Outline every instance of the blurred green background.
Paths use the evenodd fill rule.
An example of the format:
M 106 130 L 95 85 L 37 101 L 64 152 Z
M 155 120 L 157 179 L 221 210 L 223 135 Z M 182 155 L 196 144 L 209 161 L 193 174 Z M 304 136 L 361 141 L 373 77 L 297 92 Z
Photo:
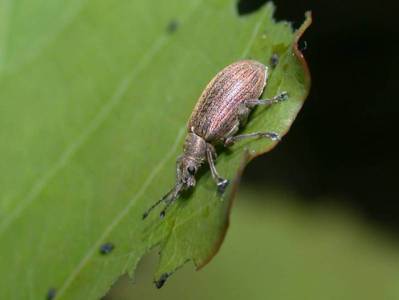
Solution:
M 240 192 L 233 212 L 230 229 L 220 252 L 206 267 L 198 272 L 193 272 L 193 264 L 188 264 L 181 270 L 175 273 L 162 289 L 157 290 L 151 282 L 157 259 L 156 251 L 145 257 L 138 268 L 135 283 L 126 277 L 117 282 L 104 300 L 137 299 L 301 299 L 399 299 L 399 245 L 380 232 L 373 229 L 359 219 L 355 212 L 333 205 L 334 201 L 322 200 L 330 204 L 317 207 L 308 207 L 298 201 L 299 199 L 286 190 L 273 190 L 247 184 Z

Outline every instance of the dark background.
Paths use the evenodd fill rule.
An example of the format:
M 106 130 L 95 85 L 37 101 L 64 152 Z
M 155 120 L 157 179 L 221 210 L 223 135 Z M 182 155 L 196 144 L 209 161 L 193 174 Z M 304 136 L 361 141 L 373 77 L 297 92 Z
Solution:
M 323 199 L 333 199 L 356 210 L 368 221 L 374 225 L 390 230 L 399 236 L 399 198 L 396 191 L 398 163 L 396 141 L 396 126 L 399 110 L 397 98 L 399 84 L 397 73 L 399 66 L 399 37 L 398 18 L 399 6 L 393 1 L 298 1 L 278 0 L 274 2 L 277 8 L 275 15 L 277 19 L 294 20 L 294 27 L 298 28 L 304 19 L 302 12 L 311 9 L 313 16 L 313 23 L 301 42 L 312 74 L 312 88 L 305 105 L 293 127 L 281 144 L 270 153 L 257 159 L 248 166 L 243 180 L 261 185 L 266 182 L 287 188 L 299 194 L 307 205 L 324 205 Z M 247 14 L 262 6 L 267 1 L 238 1 L 238 7 L 241 14 Z

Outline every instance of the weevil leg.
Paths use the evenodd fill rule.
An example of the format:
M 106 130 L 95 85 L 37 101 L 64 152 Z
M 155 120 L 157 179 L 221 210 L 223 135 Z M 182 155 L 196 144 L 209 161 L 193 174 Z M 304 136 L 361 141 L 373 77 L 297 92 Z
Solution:
M 207 160 L 209 164 L 212 176 L 216 183 L 219 192 L 222 193 L 224 192 L 229 183 L 229 180 L 224 178 L 219 175 L 217 171 L 214 163 L 214 159 L 216 155 L 216 153 L 213 146 L 209 144 L 208 143 L 206 152 L 207 156 Z
M 227 147 L 232 145 L 236 142 L 243 139 L 250 138 L 259 138 L 263 137 L 264 138 L 268 138 L 272 140 L 273 141 L 280 141 L 281 139 L 279 135 L 277 133 L 273 132 L 253 132 L 255 133 L 251 133 L 238 135 L 231 137 L 226 138 L 224 144 Z
M 230 137 L 235 135 L 238 131 L 240 126 L 240 122 L 238 121 L 237 121 L 226 135 L 226 137 Z
M 250 108 L 254 108 L 255 106 L 262 105 L 270 106 L 270 105 L 284 101 L 288 99 L 288 93 L 286 92 L 281 92 L 281 93 L 270 99 L 249 99 L 244 102 L 247 107 Z

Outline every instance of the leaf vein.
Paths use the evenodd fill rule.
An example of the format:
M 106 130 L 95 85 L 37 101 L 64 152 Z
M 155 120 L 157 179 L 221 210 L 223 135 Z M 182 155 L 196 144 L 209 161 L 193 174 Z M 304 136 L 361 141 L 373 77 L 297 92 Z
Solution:
M 154 42 L 150 49 L 140 61 L 137 67 L 121 81 L 111 99 L 105 103 L 98 113 L 82 133 L 77 138 L 61 155 L 54 165 L 38 180 L 34 184 L 28 193 L 24 200 L 22 200 L 15 210 L 10 213 L 0 224 L 0 237 L 12 223 L 40 194 L 49 182 L 68 162 L 73 156 L 95 131 L 106 121 L 114 107 L 119 104 L 133 79 L 144 69 L 154 56 L 154 55 L 160 51 L 166 40 L 166 36 L 162 36 Z

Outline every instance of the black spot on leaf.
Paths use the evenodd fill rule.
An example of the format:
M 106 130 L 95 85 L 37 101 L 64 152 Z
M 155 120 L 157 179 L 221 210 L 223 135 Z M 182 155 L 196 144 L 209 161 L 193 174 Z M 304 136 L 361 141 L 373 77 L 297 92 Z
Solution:
M 50 288 L 47 293 L 46 298 L 46 300 L 51 300 L 55 299 L 56 293 L 56 289 L 54 288 Z
M 173 33 L 178 29 L 179 25 L 178 21 L 176 20 L 171 20 L 167 26 L 166 28 L 167 32 L 171 34 L 172 33 Z
M 105 243 L 101 245 L 99 250 L 100 254 L 105 255 L 106 255 L 112 252 L 115 247 L 114 244 L 110 243 Z

